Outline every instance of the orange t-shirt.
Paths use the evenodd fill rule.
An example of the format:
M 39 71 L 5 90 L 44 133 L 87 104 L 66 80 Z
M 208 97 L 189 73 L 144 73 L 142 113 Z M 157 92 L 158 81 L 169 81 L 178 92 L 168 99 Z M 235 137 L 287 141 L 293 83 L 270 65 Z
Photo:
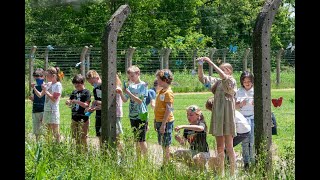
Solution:
M 166 109 L 166 103 L 170 103 L 169 102 L 173 104 L 174 100 L 174 97 L 173 92 L 171 89 L 171 87 L 170 87 L 166 90 L 162 90 L 158 93 L 156 98 L 155 105 L 154 113 L 156 122 L 162 122 L 163 120 Z M 174 120 L 173 112 L 170 112 L 170 114 L 168 118 L 168 122 L 170 122 Z

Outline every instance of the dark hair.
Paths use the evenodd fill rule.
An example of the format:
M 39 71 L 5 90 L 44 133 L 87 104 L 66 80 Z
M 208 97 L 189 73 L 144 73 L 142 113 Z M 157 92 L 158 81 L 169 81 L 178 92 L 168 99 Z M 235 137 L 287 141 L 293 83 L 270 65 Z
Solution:
M 85 77 L 80 74 L 77 74 L 77 76 L 76 74 L 72 80 L 72 83 L 75 84 L 77 83 L 84 84 Z
M 252 84 L 254 83 L 254 77 L 252 73 L 248 71 L 243 71 L 241 75 L 240 76 L 240 82 L 242 87 L 244 88 L 243 82 L 245 78 L 249 78 Z
M 33 77 L 43 77 L 44 75 L 44 70 L 41 68 L 37 68 L 33 73 Z

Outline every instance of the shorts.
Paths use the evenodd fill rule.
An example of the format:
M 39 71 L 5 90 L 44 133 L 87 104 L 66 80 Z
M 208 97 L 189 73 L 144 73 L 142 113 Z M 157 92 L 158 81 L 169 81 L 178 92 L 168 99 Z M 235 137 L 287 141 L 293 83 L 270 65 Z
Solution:
M 80 137 L 81 138 L 83 139 L 88 137 L 89 127 L 90 122 L 89 120 L 85 121 L 78 121 L 72 120 L 71 125 L 72 138 L 76 138 L 76 139 Z
M 37 135 L 42 134 L 43 126 L 43 112 L 35 112 L 37 113 L 32 113 L 32 119 L 33 127 L 32 125 L 33 129 L 33 134 Z
M 146 130 L 147 132 L 148 121 L 143 121 L 139 119 L 130 119 L 131 128 L 132 128 L 134 135 L 135 140 L 138 142 L 145 142 L 146 140 Z
M 155 122 L 156 124 L 156 128 L 158 135 L 158 144 L 163 146 L 166 147 L 171 145 L 172 141 L 172 134 L 174 123 L 174 121 L 170 121 L 172 122 L 167 122 L 166 125 L 165 133 L 163 134 L 161 134 L 159 130 L 162 124 L 162 122 Z
M 44 122 L 47 124 L 60 124 L 60 112 L 58 111 L 44 111 L 43 118 Z
M 99 136 L 97 137 L 101 136 L 101 130 L 100 132 L 101 126 L 101 116 L 96 115 L 95 118 L 96 119 L 95 124 L 96 136 Z

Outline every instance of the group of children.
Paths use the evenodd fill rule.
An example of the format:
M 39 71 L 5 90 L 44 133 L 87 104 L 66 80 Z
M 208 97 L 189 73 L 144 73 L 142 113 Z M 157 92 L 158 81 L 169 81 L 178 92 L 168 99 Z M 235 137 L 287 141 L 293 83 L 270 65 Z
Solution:
M 126 73 L 128 80 L 127 85 L 122 85 L 120 78 L 116 75 L 116 116 L 116 129 L 118 149 L 122 149 L 118 136 L 123 133 L 121 122 L 123 115 L 122 104 L 129 100 L 129 117 L 136 144 L 137 155 L 147 155 L 146 134 L 148 130 L 148 107 L 149 102 L 154 112 L 154 128 L 157 132 L 158 142 L 163 148 L 163 166 L 167 165 L 170 159 L 179 159 L 191 166 L 205 168 L 207 163 L 212 169 L 216 169 L 220 174 L 224 176 L 224 165 L 225 153 L 227 153 L 230 164 L 230 173 L 234 176 L 236 165 L 236 156 L 233 148 L 241 142 L 244 165 L 248 167 L 250 162 L 254 162 L 254 145 L 253 86 L 253 75 L 246 71 L 241 74 L 240 81 L 242 87 L 237 91 L 236 81 L 232 75 L 233 69 L 229 63 L 223 63 L 219 67 L 207 57 L 199 57 L 198 73 L 199 81 L 211 90 L 214 95 L 205 102 L 205 107 L 212 112 L 209 130 L 200 107 L 195 104 L 187 107 L 186 112 L 188 123 L 174 127 L 174 94 L 170 86 L 173 80 L 173 73 L 168 69 L 161 69 L 156 72 L 154 85 L 156 89 L 148 90 L 147 83 L 140 79 L 140 69 L 135 65 L 128 68 Z M 72 111 L 71 120 L 72 137 L 87 150 L 87 140 L 90 121 L 89 114 L 95 111 L 95 131 L 101 142 L 101 120 L 102 80 L 96 70 L 89 70 L 85 77 L 79 74 L 73 77 L 72 82 L 75 87 L 65 105 L 70 106 Z M 60 120 L 59 105 L 62 89 L 59 76 L 59 68 L 51 67 L 44 71 L 38 68 L 33 75 L 36 80 L 46 77 L 47 83 L 32 84 L 33 91 L 36 96 L 32 96 L 33 104 L 33 131 L 38 142 L 40 125 L 43 119 L 49 129 L 53 134 L 57 142 L 61 142 L 59 128 Z M 174 153 L 170 153 L 173 131 L 179 132 L 183 128 L 183 135 L 177 134 L 174 138 L 181 144 L 189 143 L 189 150 L 178 150 Z M 207 132 L 216 137 L 217 156 L 214 160 L 210 155 L 207 140 Z M 221 77 L 204 76 L 202 66 L 203 62 L 209 63 Z M 94 87 L 93 92 L 94 100 L 91 104 L 91 93 L 84 86 L 85 79 Z M 219 163 L 213 162 L 215 159 Z M 217 167 L 212 167 L 218 163 Z

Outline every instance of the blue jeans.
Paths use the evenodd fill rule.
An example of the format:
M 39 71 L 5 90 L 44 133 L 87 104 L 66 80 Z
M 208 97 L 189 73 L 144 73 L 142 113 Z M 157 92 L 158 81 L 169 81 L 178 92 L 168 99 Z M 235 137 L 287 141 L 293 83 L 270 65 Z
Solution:
M 250 117 L 246 117 L 251 126 L 251 128 L 250 135 L 242 141 L 242 152 L 243 162 L 246 163 L 255 163 L 255 159 L 254 142 L 254 121 L 253 116 L 248 116 Z

